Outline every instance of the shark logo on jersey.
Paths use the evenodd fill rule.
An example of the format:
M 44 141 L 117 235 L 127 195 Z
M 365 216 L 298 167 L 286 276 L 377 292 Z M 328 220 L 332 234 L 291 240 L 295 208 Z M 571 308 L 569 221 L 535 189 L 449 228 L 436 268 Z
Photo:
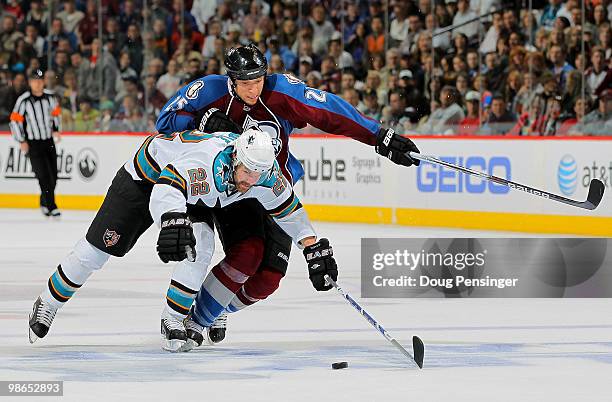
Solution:
M 268 134 L 272 140 L 272 143 L 274 147 L 276 157 L 280 153 L 282 146 L 282 141 L 280 137 L 281 129 L 278 123 L 271 121 L 259 121 L 252 118 L 251 116 L 247 115 L 243 124 L 243 130 L 245 131 L 252 128 L 257 130 L 262 131 Z
M 106 230 L 103 236 L 103 240 L 106 247 L 110 247 L 116 245 L 119 240 L 121 235 L 117 234 L 117 232 L 107 229 Z

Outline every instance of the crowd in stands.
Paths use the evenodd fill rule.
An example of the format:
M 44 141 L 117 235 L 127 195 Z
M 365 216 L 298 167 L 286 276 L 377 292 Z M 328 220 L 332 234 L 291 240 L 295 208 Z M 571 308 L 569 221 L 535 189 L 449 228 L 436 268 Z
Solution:
M 292 73 L 310 86 L 340 95 L 366 115 L 399 132 L 450 135 L 612 135 L 612 2 L 608 0 L 585 0 L 584 5 L 577 0 L 534 0 L 516 3 L 503 0 L 390 0 L 386 1 L 204 0 L 61 0 L 3 0 L 0 31 L 0 124 L 6 124 L 17 97 L 27 89 L 27 71 L 37 68 L 44 69 L 46 87 L 60 97 L 63 131 L 152 131 L 156 116 L 167 100 L 184 84 L 207 74 L 224 74 L 224 50 L 254 41 L 265 53 L 271 73 Z M 532 10 L 520 6 L 531 3 Z

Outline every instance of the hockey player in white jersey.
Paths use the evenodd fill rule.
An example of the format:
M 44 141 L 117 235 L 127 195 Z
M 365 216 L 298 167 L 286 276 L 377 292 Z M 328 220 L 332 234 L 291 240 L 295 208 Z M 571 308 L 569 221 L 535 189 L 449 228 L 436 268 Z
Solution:
M 151 216 L 161 228 L 158 244 L 158 251 L 162 260 L 170 255 L 175 260 L 191 257 L 194 243 L 188 211 L 190 206 L 197 207 L 204 206 L 222 208 L 235 202 L 250 198 L 256 199 L 280 227 L 304 252 L 309 268 L 309 276 L 316 290 L 327 290 L 331 287 L 324 282 L 324 274 L 337 279 L 337 269 L 332 249 L 327 238 L 318 240 L 305 211 L 294 193 L 291 185 L 282 174 L 277 161 L 271 139 L 267 134 L 257 130 L 248 130 L 228 146 L 223 141 L 234 136 L 221 135 L 206 143 L 206 147 L 198 146 L 166 165 L 153 189 L 150 201 Z M 238 294 L 246 288 L 258 288 L 265 293 L 265 285 L 272 268 L 265 265 L 255 264 L 253 269 L 242 269 L 232 266 L 225 260 L 216 266 L 219 270 L 208 275 L 197 296 L 203 306 L 196 305 L 188 324 L 188 345 L 169 345 L 169 349 L 187 351 L 201 343 L 208 330 L 218 316 L 233 305 L 241 304 Z M 260 298 L 267 297 L 271 291 Z

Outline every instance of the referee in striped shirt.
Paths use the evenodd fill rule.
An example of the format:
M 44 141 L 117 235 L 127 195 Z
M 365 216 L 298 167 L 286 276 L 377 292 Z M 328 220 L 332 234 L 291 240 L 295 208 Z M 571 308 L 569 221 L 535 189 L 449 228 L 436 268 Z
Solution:
M 30 163 L 41 188 L 40 204 L 41 210 L 45 216 L 59 217 L 60 213 L 55 202 L 55 189 L 58 175 L 57 156 L 54 139 L 59 140 L 60 120 L 60 107 L 53 93 L 44 89 L 44 75 L 41 70 L 37 69 L 31 72 L 28 81 L 31 91 L 27 91 L 18 98 L 10 117 L 10 127 L 14 137 L 20 143 L 20 147 L 23 153 L 29 156 Z

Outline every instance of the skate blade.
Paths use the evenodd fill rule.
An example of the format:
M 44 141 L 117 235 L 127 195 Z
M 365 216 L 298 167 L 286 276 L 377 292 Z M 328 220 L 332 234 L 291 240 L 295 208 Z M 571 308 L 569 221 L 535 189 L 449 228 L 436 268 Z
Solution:
M 37 340 L 39 339 L 37 335 L 33 332 L 29 324 L 31 320 L 32 316 L 31 312 L 28 317 L 28 336 L 30 344 L 33 344 Z
M 188 339 L 186 343 L 183 345 L 179 351 L 185 353 L 190 351 L 198 347 L 197 343 L 190 339 Z
M 30 344 L 33 344 L 39 339 L 37 335 L 30 329 L 32 328 L 28 328 L 28 336 Z
M 162 344 L 161 346 L 163 350 L 175 353 L 180 352 L 181 352 L 181 349 L 185 346 L 186 342 L 182 340 L 172 339 L 174 340 L 169 340 L 164 337 L 162 337 Z

